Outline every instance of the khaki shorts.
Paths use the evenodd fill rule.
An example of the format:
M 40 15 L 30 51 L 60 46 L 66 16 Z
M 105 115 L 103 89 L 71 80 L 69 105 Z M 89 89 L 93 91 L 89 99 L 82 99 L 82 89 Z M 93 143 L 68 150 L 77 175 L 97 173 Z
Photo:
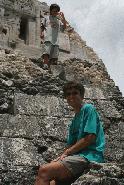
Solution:
M 72 155 L 74 156 L 68 156 L 63 159 L 64 160 L 59 160 L 60 164 L 61 163 L 71 172 L 74 177 L 79 176 L 83 173 L 86 168 L 88 168 L 88 166 L 90 162 L 86 159 L 77 155 Z
M 58 45 L 54 45 L 50 42 L 45 42 L 43 45 L 43 52 L 42 56 L 46 54 L 49 55 L 49 59 L 55 58 L 53 59 L 58 59 L 59 53 L 59 46 Z

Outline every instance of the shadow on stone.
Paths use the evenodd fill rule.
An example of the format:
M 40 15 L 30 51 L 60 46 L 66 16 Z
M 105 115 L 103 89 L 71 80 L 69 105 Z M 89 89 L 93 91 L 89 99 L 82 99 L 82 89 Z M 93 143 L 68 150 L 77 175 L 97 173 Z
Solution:
M 38 146 L 38 153 L 41 154 L 46 151 L 47 151 L 48 147 L 44 146 Z

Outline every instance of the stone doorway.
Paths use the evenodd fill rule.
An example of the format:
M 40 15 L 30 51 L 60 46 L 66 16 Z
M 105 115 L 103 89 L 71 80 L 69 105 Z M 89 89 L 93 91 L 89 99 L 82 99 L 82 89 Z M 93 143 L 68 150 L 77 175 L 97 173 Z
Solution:
M 23 42 L 26 44 L 28 44 L 28 19 L 25 17 L 21 17 L 20 24 L 20 31 L 19 38 L 25 41 Z

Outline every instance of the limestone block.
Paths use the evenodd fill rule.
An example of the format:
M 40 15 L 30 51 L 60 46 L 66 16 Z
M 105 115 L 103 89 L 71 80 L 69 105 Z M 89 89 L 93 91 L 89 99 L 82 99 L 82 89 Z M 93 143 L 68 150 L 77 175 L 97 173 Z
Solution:
M 59 116 L 63 116 L 63 111 L 62 104 L 63 106 L 62 100 L 54 96 L 45 96 L 37 95 L 35 96 L 31 95 L 27 95 L 19 93 L 18 92 L 15 96 L 15 104 L 16 108 L 15 108 L 16 113 L 22 114 L 35 115 L 45 115 L 58 117 Z
M 0 154 L 0 164 L 2 164 L 3 162 L 4 155 L 4 151 L 3 150 L 4 144 L 2 139 L 0 139 L 0 149 L 1 147 Z M 0 165 L 0 166 L 1 166 L 2 165 Z
M 64 118 L 53 117 L 43 116 L 45 117 L 37 116 L 38 117 L 34 116 L 19 115 L 19 114 L 15 116 L 9 115 L 5 115 L 0 117 L 0 133 L 2 137 L 21 137 L 29 139 L 33 139 L 36 137 L 42 137 L 44 134 L 44 136 L 56 138 L 56 140 L 59 140 L 64 141 L 67 135 L 66 130 L 68 124 L 70 120 L 68 118 L 64 119 Z
M 1 135 L 5 137 L 20 137 L 32 139 L 35 137 L 41 136 L 41 133 L 43 132 L 44 128 L 42 121 L 42 117 L 29 116 L 23 115 L 19 115 L 19 114 L 15 116 L 10 115 L 4 116 L 0 119 L 0 125 Z M 7 120 L 8 118 L 8 122 Z M 35 126 L 35 130 L 34 128 Z M 41 131 L 42 129 L 42 132 Z
M 0 180 L 2 179 L 1 184 L 4 185 L 8 184 L 8 183 L 12 185 L 22 185 L 26 184 L 27 185 L 34 185 L 36 173 L 38 172 L 34 172 L 34 169 L 32 166 L 13 166 L 9 167 L 10 169 L 10 171 L 7 170 L 9 169 L 5 166 L 3 166 L 3 171 L 6 171 L 6 173 L 2 173 L 0 176 Z M 38 168 L 35 169 L 37 171 Z
M 106 146 L 105 155 L 107 160 L 119 161 L 123 160 L 124 154 L 124 122 L 120 122 L 113 125 L 114 124 L 112 124 L 109 129 L 110 130 L 106 132 Z
M 33 145 L 31 141 L 21 138 L 1 138 L 1 143 L 0 141 L 1 147 L 0 145 L 1 150 L 0 154 L 2 157 L 2 162 L 6 164 L 8 163 L 12 165 L 28 165 L 26 166 L 38 165 L 38 162 L 36 154 L 37 148 Z
M 13 0 L 0 0 L 2 1 L 1 4 L 3 4 L 5 6 L 5 10 L 7 8 L 9 8 L 13 9 L 14 7 Z
M 19 49 L 20 50 L 20 54 L 21 53 L 25 56 L 29 58 L 40 58 L 42 54 L 41 52 L 42 50 L 42 46 L 41 48 L 39 47 L 31 46 L 23 44 L 25 43 L 20 43 L 20 40 L 17 45 L 16 49 Z
M 45 2 L 40 2 L 41 4 L 42 11 L 46 13 L 49 12 L 49 7 L 47 3 Z
M 85 98 L 88 99 L 106 99 L 104 95 L 102 90 L 101 89 L 96 87 L 90 88 L 86 87 L 85 90 Z
M 0 7 L 0 16 L 3 17 L 4 15 L 4 8 Z
M 64 80 L 65 79 L 65 75 L 64 68 L 62 65 L 51 65 L 51 71 L 53 76 L 55 77 L 59 76 L 60 78 Z
M 83 174 L 73 183 L 71 184 L 74 185 L 101 185 L 99 184 L 104 185 L 113 185 L 113 184 L 118 185 L 120 185 L 118 184 L 123 185 L 124 180 L 123 175 L 123 171 L 120 166 L 115 163 L 102 163 L 104 164 L 100 163 L 102 164 L 96 164 L 96 168 L 95 166 L 91 167 L 91 168 L 87 174 L 87 172 Z
M 118 126 L 119 130 L 120 142 L 122 141 L 123 147 L 124 149 L 124 122 L 120 122 Z
M 59 55 L 59 56 L 58 60 L 62 62 L 69 59 L 70 57 L 71 59 L 71 53 L 66 53 L 60 50 Z
M 65 141 L 65 140 L 67 136 L 66 130 L 67 126 L 65 123 L 65 120 L 63 118 L 59 118 L 47 117 L 46 116 L 42 119 L 43 123 L 43 124 L 45 128 L 46 132 L 44 132 L 41 134 L 48 136 L 46 137 L 50 136 L 59 141 Z
M 85 57 L 83 50 L 83 46 L 78 43 L 79 42 L 71 41 L 70 46 L 70 48 L 71 54 L 73 58 L 84 59 Z
M 67 67 L 69 66 L 65 67 L 65 76 L 67 81 L 72 81 L 76 79 L 75 72 L 74 74 L 74 69 L 71 67 Z
M 5 49 L 8 45 L 8 39 L 6 35 L 3 34 L 5 33 L 1 33 L 0 36 L 0 47 L 1 45 L 4 49 L 5 46 Z
M 64 33 L 60 32 L 59 35 L 59 48 L 64 51 L 69 52 L 70 52 L 70 41 L 68 35 Z
M 110 118 L 117 118 L 115 119 L 120 118 L 121 118 L 121 115 L 115 107 L 112 102 L 108 100 L 109 101 L 105 100 L 98 100 L 97 103 L 97 105 L 96 105 L 105 116 L 105 117 Z
M 58 155 L 59 157 L 62 152 L 63 150 L 64 152 L 65 144 L 64 142 L 55 141 L 54 139 L 54 143 L 53 141 L 50 146 L 49 146 L 47 151 L 45 151 L 42 155 L 44 159 L 50 162 L 52 160 L 58 157 Z
M 36 36 L 36 44 L 35 42 L 36 46 L 40 47 L 41 43 L 41 37 L 40 39 L 41 29 L 41 22 L 39 17 L 38 16 L 40 13 L 40 11 L 37 12 L 36 25 L 36 32 L 35 30 Z
M 30 20 L 28 23 L 28 28 L 29 32 L 28 39 L 28 44 L 31 45 L 35 45 L 36 36 L 35 33 L 36 26 L 34 21 Z
M 26 0 L 24 1 L 16 0 L 14 4 L 14 9 L 18 10 L 19 11 L 23 12 L 23 14 L 29 14 L 33 15 L 35 12 L 35 6 L 33 5 L 35 5 L 33 1 Z
M 2 136 L 5 128 L 7 125 L 8 120 L 9 116 L 8 114 L 0 114 L 0 135 Z

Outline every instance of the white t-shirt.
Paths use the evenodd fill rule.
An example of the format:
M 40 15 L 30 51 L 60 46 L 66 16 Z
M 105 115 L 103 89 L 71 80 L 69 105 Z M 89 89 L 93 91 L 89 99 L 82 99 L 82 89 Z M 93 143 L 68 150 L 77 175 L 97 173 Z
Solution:
M 50 16 L 52 15 L 48 16 L 45 18 L 43 20 L 42 24 L 43 24 L 45 28 L 44 33 L 44 42 L 48 41 L 52 43 L 54 45 L 59 45 L 59 33 L 60 31 L 63 27 L 63 25 L 59 18 L 56 16 Z

